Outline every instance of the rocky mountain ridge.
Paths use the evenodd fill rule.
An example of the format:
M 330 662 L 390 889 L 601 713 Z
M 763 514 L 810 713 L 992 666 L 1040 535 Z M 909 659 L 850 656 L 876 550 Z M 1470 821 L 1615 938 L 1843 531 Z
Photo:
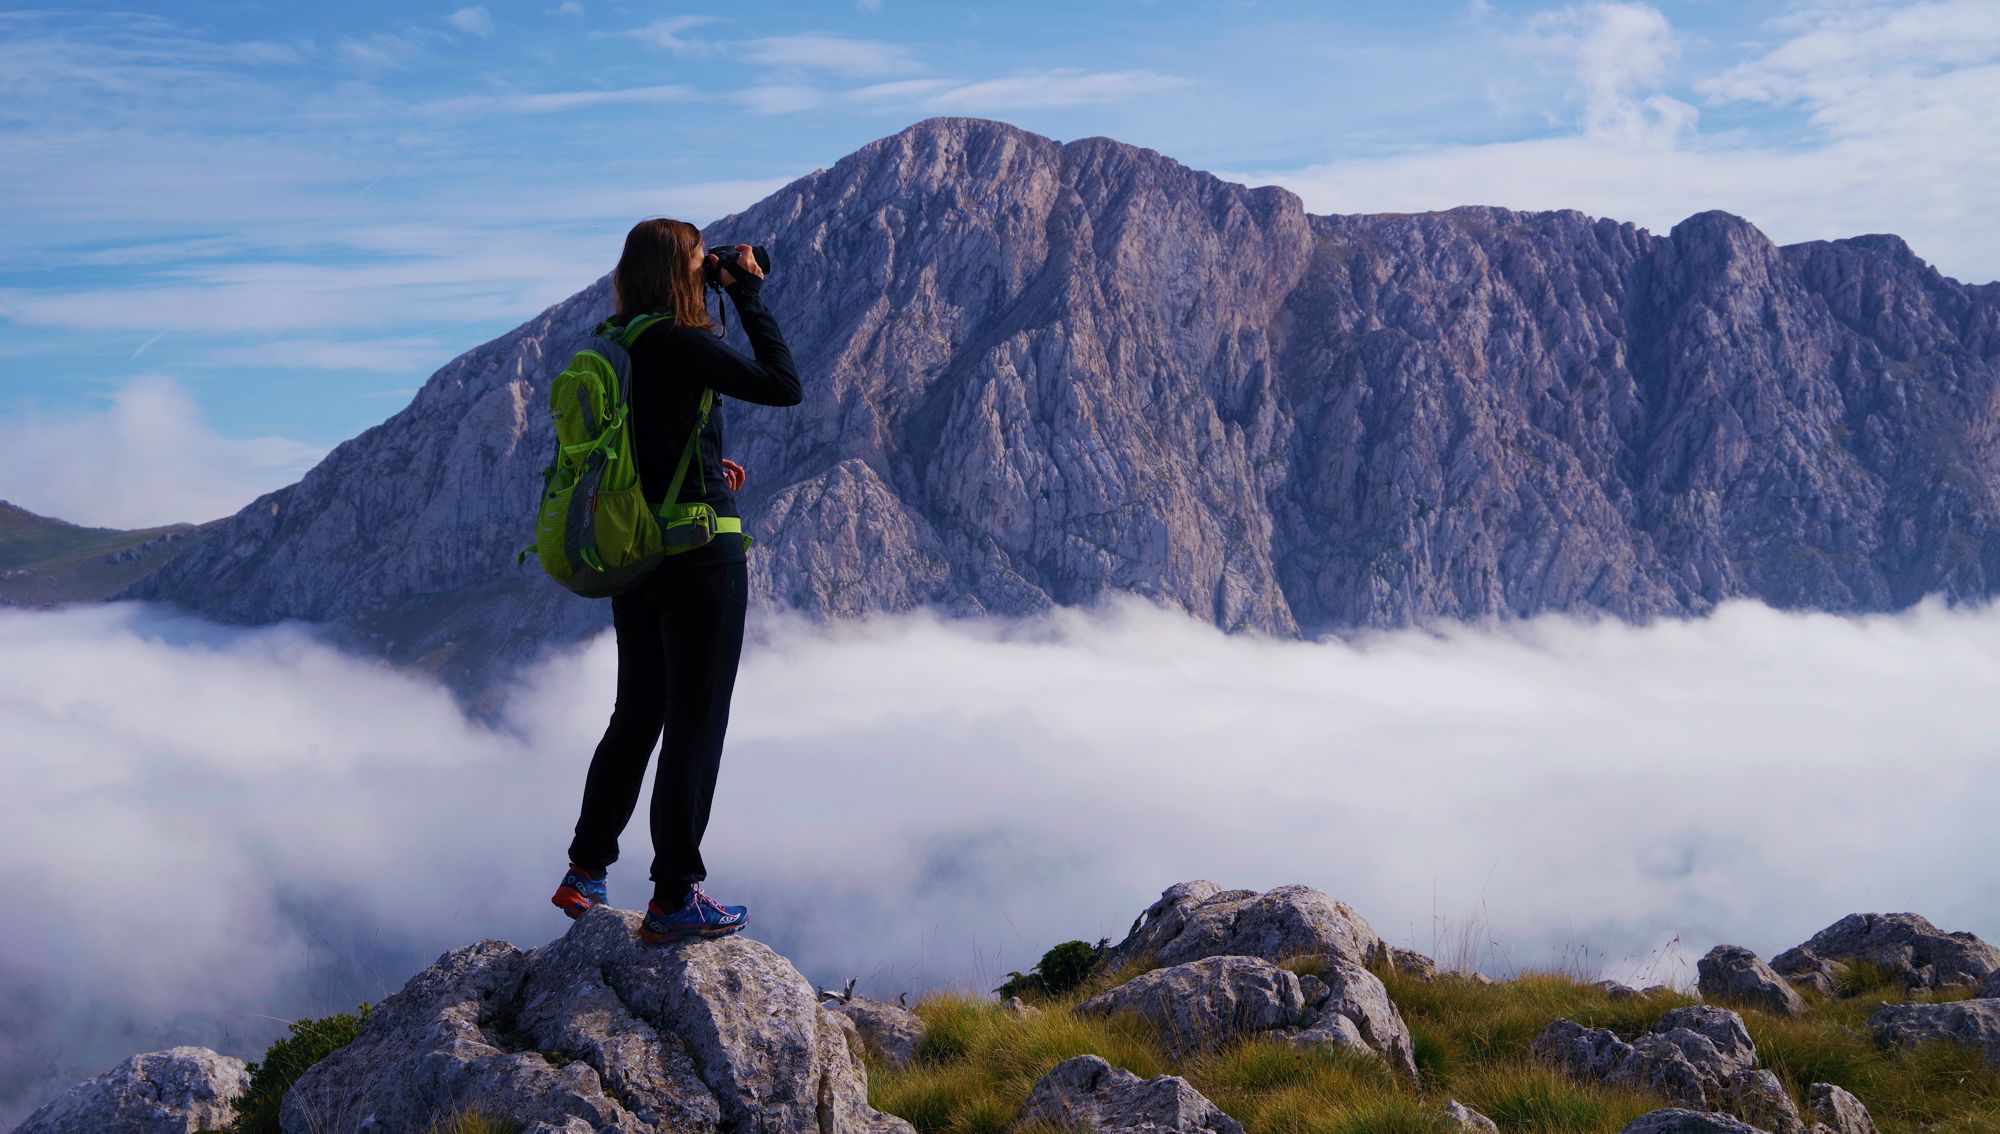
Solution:
M 1703 211 L 1660 234 L 1570 210 L 1531 212 L 1471 205 L 1435 213 L 1313 216 L 1285 189 L 1241 187 L 1107 137 L 1061 143 L 996 121 L 943 118 L 913 124 L 707 227 L 705 239 L 766 243 L 779 257 L 764 291 L 806 376 L 800 407 L 727 406 L 732 457 L 751 471 L 739 502 L 752 534 L 753 607 L 778 603 L 824 619 L 928 605 L 955 614 L 1019 614 L 1131 592 L 1233 630 L 1295 635 L 1573 610 L 1633 619 L 1698 615 L 1732 596 L 1841 613 L 1898 609 L 1936 592 L 1952 602 L 1990 597 L 2000 576 L 2000 283 L 1970 286 L 1941 276 L 1890 234 L 1777 246 L 1741 217 Z M 604 629 L 607 610 L 517 566 L 552 434 L 542 400 L 569 342 L 609 309 L 604 280 L 436 372 L 407 409 L 337 448 L 299 483 L 258 499 L 124 596 L 172 601 L 225 621 L 318 620 L 364 649 L 437 668 L 471 691 L 509 662 Z

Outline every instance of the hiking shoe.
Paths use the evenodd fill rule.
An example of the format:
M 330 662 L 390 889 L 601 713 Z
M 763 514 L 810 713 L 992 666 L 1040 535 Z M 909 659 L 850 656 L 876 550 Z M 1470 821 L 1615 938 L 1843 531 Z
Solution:
M 552 903 L 574 920 L 594 905 L 608 904 L 605 878 L 602 873 L 595 877 L 571 865 L 551 899 Z
M 735 933 L 744 927 L 749 921 L 747 907 L 740 905 L 720 905 L 704 893 L 698 883 L 693 885 L 685 902 L 677 909 L 670 912 L 651 900 L 639 932 L 640 939 L 649 944 L 660 944 L 700 938 L 719 938 Z

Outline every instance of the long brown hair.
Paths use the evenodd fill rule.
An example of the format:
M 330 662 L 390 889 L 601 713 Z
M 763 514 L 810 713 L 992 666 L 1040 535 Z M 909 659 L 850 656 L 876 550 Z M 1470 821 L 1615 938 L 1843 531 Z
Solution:
M 685 221 L 658 217 L 641 220 L 629 231 L 620 260 L 611 275 L 617 315 L 628 316 L 657 311 L 671 312 L 681 326 L 720 332 L 708 314 L 701 267 L 688 268 L 691 253 L 702 246 L 699 230 Z

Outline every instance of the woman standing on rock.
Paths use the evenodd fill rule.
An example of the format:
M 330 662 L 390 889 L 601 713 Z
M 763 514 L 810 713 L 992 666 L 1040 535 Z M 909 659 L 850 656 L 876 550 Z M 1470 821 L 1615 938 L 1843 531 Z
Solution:
M 722 532 L 701 548 L 666 557 L 639 587 L 610 600 L 619 661 L 615 708 L 590 764 L 566 873 L 551 901 L 573 918 L 606 899 L 605 871 L 618 857 L 617 840 L 631 817 L 654 746 L 665 733 L 650 806 L 653 893 L 639 936 L 651 943 L 728 935 L 748 923 L 747 907 L 715 903 L 700 887 L 707 874 L 699 850 L 715 786 L 747 611 L 747 548 L 741 534 Z M 642 313 L 669 312 L 674 318 L 649 326 L 631 345 L 631 420 L 639 474 L 648 502 L 657 512 L 694 424 L 703 389 L 757 404 L 789 407 L 802 400 L 801 382 L 775 320 L 759 298 L 764 273 L 747 245 L 738 245 L 740 272 L 722 266 L 719 274 L 756 354 L 749 359 L 723 342 L 705 304 L 705 252 L 699 230 L 684 221 L 653 217 L 631 228 L 612 278 L 618 329 Z M 722 458 L 722 411 L 718 399 L 700 435 L 695 466 L 684 479 L 677 502 L 707 502 L 719 516 L 739 516 L 732 494 L 742 486 L 744 469 Z

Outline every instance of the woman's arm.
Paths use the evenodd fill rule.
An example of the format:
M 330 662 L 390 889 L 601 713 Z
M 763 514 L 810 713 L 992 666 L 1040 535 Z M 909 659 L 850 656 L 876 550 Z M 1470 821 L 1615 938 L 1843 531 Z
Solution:
M 767 310 L 758 294 L 763 282 L 760 277 L 750 276 L 736 280 L 726 289 L 733 300 L 741 322 L 751 342 L 755 360 L 745 357 L 719 337 L 705 331 L 676 328 L 678 344 L 685 350 L 690 373 L 704 375 L 704 385 L 723 395 L 758 404 L 789 407 L 802 401 L 802 387 L 789 350 L 780 333 L 774 316 Z

